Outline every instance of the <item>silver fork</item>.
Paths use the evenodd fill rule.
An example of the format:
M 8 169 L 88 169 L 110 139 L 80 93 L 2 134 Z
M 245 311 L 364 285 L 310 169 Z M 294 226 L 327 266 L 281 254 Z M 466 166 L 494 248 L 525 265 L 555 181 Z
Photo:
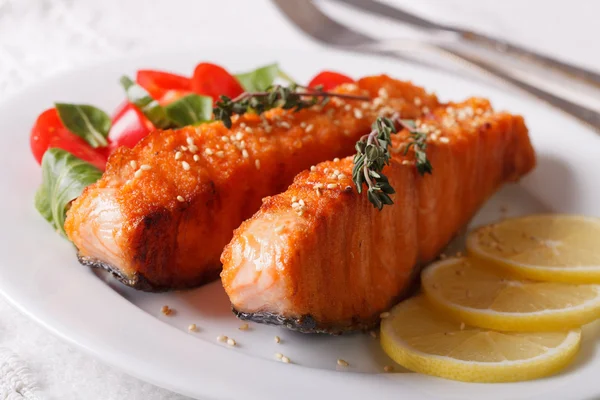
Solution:
M 391 6 L 377 0 L 335 0 L 361 10 L 416 27 L 421 30 L 433 34 L 442 32 L 449 34 L 453 39 L 484 48 L 524 61 L 536 64 L 553 71 L 562 73 L 572 78 L 577 79 L 594 86 L 600 87 L 600 74 L 577 66 L 569 64 L 551 57 L 543 55 L 510 42 L 477 32 L 453 26 L 443 24 L 417 16 L 401 8 Z
M 377 49 L 377 46 L 383 44 L 376 39 L 353 30 L 331 19 L 320 10 L 312 1 L 272 0 L 287 18 L 302 31 L 318 41 L 330 45 L 347 50 L 405 59 L 410 57 L 387 50 Z M 448 48 L 442 45 L 422 42 L 419 46 L 478 72 L 496 78 L 538 98 L 585 123 L 600 133 L 600 113 L 557 96 L 512 76 L 491 64 L 455 49 Z

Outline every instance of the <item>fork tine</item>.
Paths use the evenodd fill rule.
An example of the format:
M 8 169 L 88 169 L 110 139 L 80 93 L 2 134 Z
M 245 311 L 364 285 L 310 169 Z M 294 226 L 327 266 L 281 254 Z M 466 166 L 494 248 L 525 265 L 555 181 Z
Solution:
M 273 0 L 275 4 L 284 15 L 288 19 L 305 33 L 322 42 L 337 46 L 357 46 L 371 44 L 375 42 L 373 38 L 351 30 L 331 19 L 317 8 L 311 0 L 307 1 Z
M 424 59 L 414 57 L 406 52 L 401 53 L 397 51 L 385 50 L 377 47 L 378 41 L 372 37 L 356 32 L 345 26 L 333 20 L 326 15 L 315 5 L 313 0 L 300 1 L 284 0 L 272 0 L 286 18 L 300 30 L 320 42 L 326 44 L 341 48 L 345 50 L 395 58 L 417 65 L 424 66 L 434 69 L 438 69 L 451 71 L 444 65 L 438 65 Z

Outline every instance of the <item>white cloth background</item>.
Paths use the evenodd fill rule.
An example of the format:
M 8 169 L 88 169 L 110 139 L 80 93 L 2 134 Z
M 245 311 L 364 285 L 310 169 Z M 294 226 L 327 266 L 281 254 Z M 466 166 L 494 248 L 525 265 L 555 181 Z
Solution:
M 316 45 L 288 24 L 267 0 L 226 0 L 212 1 L 186 0 L 0 0 L 0 102 L 26 86 L 65 70 L 125 54 L 140 53 L 167 48 L 196 48 L 217 43 L 234 51 L 237 46 L 252 46 L 253 42 L 280 47 L 306 49 Z M 183 397 L 140 381 L 94 359 L 78 349 L 58 339 L 16 311 L 0 298 L 0 400 L 28 399 L 179 400 Z M 419 0 L 393 0 L 438 21 L 457 23 L 503 37 L 589 68 L 600 70 L 600 53 L 598 49 L 600 1 L 592 0 Z M 389 21 L 363 16 L 359 29 L 382 38 L 393 38 L 411 33 Z M 357 24 L 357 15 L 337 3 L 326 3 L 323 8 L 343 21 Z M 28 132 L 11 132 L 24 135 Z

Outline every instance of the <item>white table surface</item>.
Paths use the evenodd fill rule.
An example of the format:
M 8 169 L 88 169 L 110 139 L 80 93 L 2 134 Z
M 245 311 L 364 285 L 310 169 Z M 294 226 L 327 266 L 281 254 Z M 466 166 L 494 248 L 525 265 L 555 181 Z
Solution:
M 218 44 L 235 50 L 240 36 L 249 31 L 255 43 L 304 50 L 317 46 L 289 25 L 267 0 L 226 0 L 211 1 L 193 0 L 0 0 L 0 103 L 24 87 L 73 67 L 89 64 L 124 54 L 142 53 L 162 48 L 187 48 L 213 44 L 218 31 Z M 471 28 L 497 35 L 591 69 L 600 70 L 600 53 L 598 49 L 600 1 L 592 0 L 419 0 L 393 0 L 424 15 L 441 21 L 462 24 Z M 29 378 L 36 387 L 38 399 L 171 400 L 186 398 L 126 375 L 96 360 L 80 350 L 56 338 L 44 329 L 20 314 L 0 298 L 0 383 L 7 380 L 7 369 L 2 366 L 3 355 L 12 354 L 30 371 Z M 410 35 L 409 31 L 388 21 L 369 16 L 359 16 L 353 11 L 334 2 L 323 4 L 325 11 L 345 22 L 362 21 L 359 29 L 384 39 Z M 8 399 L 35 398 L 15 394 L 11 397 L 0 390 L 0 400 Z M 244 39 L 244 45 L 251 46 L 250 42 Z M 12 132 L 25 135 L 29 132 Z

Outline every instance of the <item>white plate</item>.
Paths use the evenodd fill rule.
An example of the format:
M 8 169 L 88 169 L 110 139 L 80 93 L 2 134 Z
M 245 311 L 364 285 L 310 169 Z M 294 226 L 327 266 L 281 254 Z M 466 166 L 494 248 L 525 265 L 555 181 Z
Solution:
M 555 376 L 537 381 L 509 384 L 465 384 L 412 373 L 380 374 L 383 366 L 391 363 L 370 336 L 361 334 L 339 337 L 303 335 L 276 328 L 252 324 L 249 332 L 238 331 L 241 323 L 232 316 L 227 299 L 218 282 L 190 292 L 162 294 L 141 293 L 124 287 L 77 264 L 73 247 L 53 231 L 33 208 L 33 195 L 40 181 L 40 170 L 31 157 L 28 146 L 29 130 L 37 114 L 55 101 L 88 102 L 112 111 L 124 95 L 117 82 L 122 73 L 133 75 L 136 68 L 168 69 L 189 74 L 199 59 L 214 61 L 234 71 L 242 71 L 275 61 L 302 83 L 322 68 L 335 69 L 357 76 L 385 72 L 436 90 L 443 100 L 458 100 L 476 94 L 491 98 L 496 107 L 525 115 L 539 158 L 537 170 L 519 184 L 507 187 L 495 196 L 478 215 L 474 224 L 497 219 L 506 205 L 511 215 L 550 210 L 600 216 L 600 181 L 596 178 L 600 165 L 600 137 L 542 105 L 454 77 L 389 60 L 321 50 L 300 53 L 282 50 L 230 51 L 214 49 L 193 53 L 131 58 L 68 73 L 30 88 L 0 107 L 3 134 L 0 155 L 4 167 L 0 172 L 0 290 L 14 305 L 58 335 L 76 344 L 109 363 L 135 376 L 186 395 L 215 398 L 305 398 L 309 396 L 332 398 L 378 397 L 383 398 L 488 399 L 563 398 L 598 398 L 600 390 L 596 383 L 600 360 L 595 354 L 598 335 L 594 326 L 586 327 L 582 350 L 573 366 Z M 222 334 L 235 338 L 239 345 L 233 349 L 216 342 L 215 337 Z M 290 357 L 294 364 L 289 365 L 273 360 L 275 351 Z M 165 303 L 176 310 L 175 316 L 165 317 L 159 311 Z M 336 372 L 338 358 L 346 359 L 352 366 Z M 196 333 L 187 333 L 189 323 L 196 323 L 200 330 Z M 282 344 L 274 343 L 274 335 L 282 336 Z

